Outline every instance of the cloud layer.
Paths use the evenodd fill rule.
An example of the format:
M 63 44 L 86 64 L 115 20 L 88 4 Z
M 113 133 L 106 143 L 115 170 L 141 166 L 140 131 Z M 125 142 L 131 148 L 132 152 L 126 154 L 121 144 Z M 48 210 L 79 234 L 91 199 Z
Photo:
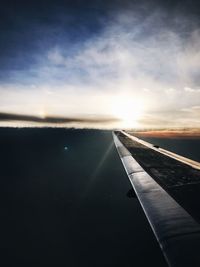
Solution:
M 38 116 L 45 114 L 45 116 L 80 117 L 102 116 L 113 117 L 113 108 L 116 96 L 133 100 L 141 105 L 142 112 L 138 122 L 138 127 L 200 127 L 200 49 L 200 31 L 195 18 L 186 18 L 181 14 L 168 14 L 165 10 L 158 8 L 148 11 L 148 6 L 141 6 L 135 9 L 111 12 L 107 18 L 102 19 L 102 27 L 100 31 L 79 42 L 67 42 L 65 37 L 63 42 L 54 44 L 41 54 L 36 57 L 35 64 L 27 70 L 17 70 L 13 73 L 12 82 L 3 82 L 0 86 L 0 111 Z M 123 102 L 119 109 L 124 107 Z

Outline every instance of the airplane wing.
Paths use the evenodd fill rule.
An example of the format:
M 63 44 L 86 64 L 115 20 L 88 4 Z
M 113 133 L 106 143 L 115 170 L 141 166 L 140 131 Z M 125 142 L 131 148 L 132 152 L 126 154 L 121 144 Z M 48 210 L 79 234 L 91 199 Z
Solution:
M 200 163 L 190 160 L 141 140 L 123 131 L 115 131 L 113 134 L 114 142 L 129 179 L 148 220 L 163 252 L 166 260 L 169 266 L 200 266 L 200 252 L 199 254 L 200 243 Z

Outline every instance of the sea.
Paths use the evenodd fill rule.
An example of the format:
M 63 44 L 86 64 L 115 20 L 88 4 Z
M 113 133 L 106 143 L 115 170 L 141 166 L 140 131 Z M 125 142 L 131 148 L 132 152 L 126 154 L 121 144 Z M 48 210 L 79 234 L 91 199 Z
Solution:
M 49 128 L 0 128 L 0 266 L 66 266 L 70 267 L 83 266 L 91 267 L 116 266 L 129 267 L 136 266 L 167 266 L 163 255 L 140 205 L 135 195 L 130 193 L 131 187 L 113 142 L 111 131 Z M 200 139 L 172 139 L 144 138 L 148 141 L 192 159 L 200 161 Z

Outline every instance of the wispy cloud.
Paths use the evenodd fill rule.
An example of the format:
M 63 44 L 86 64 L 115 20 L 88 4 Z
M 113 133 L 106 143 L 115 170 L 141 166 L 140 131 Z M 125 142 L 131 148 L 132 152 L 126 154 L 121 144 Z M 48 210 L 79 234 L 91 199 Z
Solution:
M 197 107 L 200 103 L 200 31 L 195 22 L 180 15 L 168 15 L 163 10 L 157 9 L 148 14 L 143 6 L 143 11 L 135 10 L 111 13 L 100 33 L 77 44 L 70 43 L 54 45 L 39 57 L 36 66 L 26 71 L 15 72 L 15 76 L 19 82 L 19 77 L 29 77 L 28 82 L 25 86 L 17 82 L 10 84 L 0 84 L 0 111 L 36 115 L 43 113 L 55 116 L 79 117 L 84 116 L 113 116 L 112 107 L 116 95 L 124 95 L 137 101 L 142 105 L 142 114 L 138 121 L 138 126 L 142 127 L 185 126 L 200 126 Z

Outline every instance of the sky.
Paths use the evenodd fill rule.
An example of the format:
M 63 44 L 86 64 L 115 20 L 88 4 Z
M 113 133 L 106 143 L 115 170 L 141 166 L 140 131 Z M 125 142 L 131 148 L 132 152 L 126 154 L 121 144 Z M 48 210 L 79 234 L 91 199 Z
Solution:
M 200 128 L 200 3 L 196 1 L 101 1 L 97 0 L 89 1 L 31 1 L 8 1 L 1 0 L 0 18 L 0 126 L 33 125 L 42 126 L 46 124 L 55 126 L 101 128 L 170 128 L 177 127 Z

